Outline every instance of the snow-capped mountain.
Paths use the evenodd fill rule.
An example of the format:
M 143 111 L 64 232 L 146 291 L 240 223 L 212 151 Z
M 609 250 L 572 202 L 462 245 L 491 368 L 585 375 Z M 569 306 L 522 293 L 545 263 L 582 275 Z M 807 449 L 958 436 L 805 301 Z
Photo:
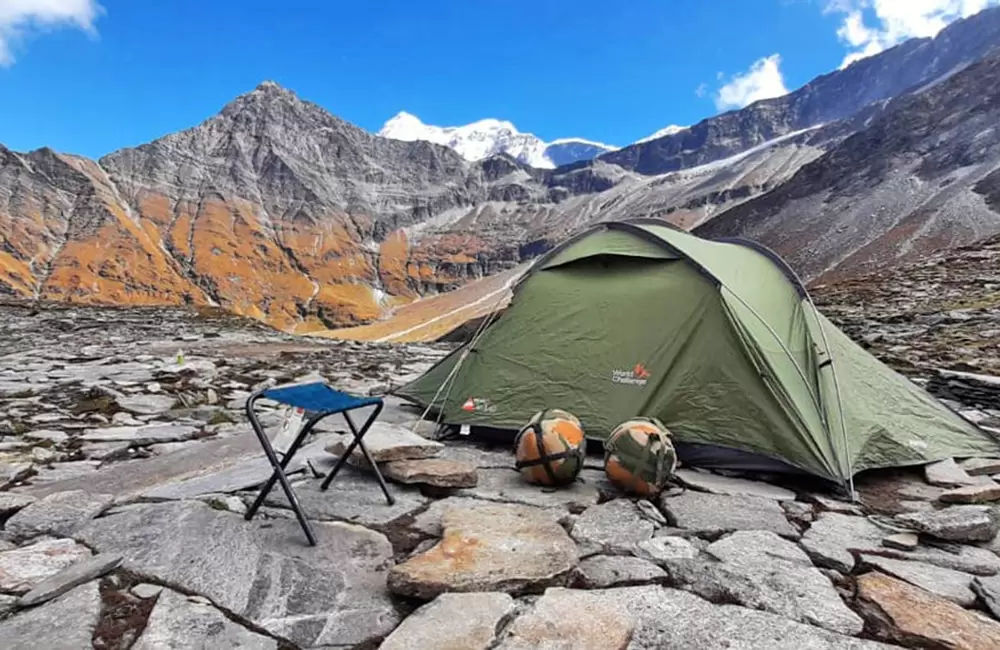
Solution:
M 673 135 L 685 130 L 690 127 L 674 125 L 670 125 L 646 137 L 636 141 L 634 144 L 642 143 Z
M 503 153 L 535 168 L 551 168 L 583 160 L 589 160 L 601 154 L 618 149 L 612 146 L 577 138 L 561 139 L 547 143 L 531 133 L 521 133 L 511 122 L 494 119 L 484 119 L 464 126 L 442 127 L 425 124 L 413 114 L 401 112 L 384 124 L 378 135 L 383 137 L 405 141 L 421 140 L 449 146 L 469 161 L 478 161 L 497 154 Z

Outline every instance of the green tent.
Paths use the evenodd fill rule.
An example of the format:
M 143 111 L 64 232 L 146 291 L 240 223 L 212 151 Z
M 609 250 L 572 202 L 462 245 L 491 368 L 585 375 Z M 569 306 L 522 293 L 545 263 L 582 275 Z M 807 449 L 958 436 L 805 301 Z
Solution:
M 539 259 L 517 285 L 509 308 L 477 337 L 396 394 L 439 412 L 443 423 L 518 430 L 534 412 L 547 408 L 566 409 L 581 418 L 589 438 L 604 439 L 616 425 L 637 415 L 659 418 L 673 433 L 683 463 L 718 468 L 802 471 L 848 485 L 856 473 L 868 469 L 922 464 L 949 457 L 1000 455 L 1000 442 L 968 422 L 868 354 L 818 312 L 798 278 L 781 259 L 764 247 L 742 240 L 707 241 L 654 220 L 604 223 L 576 236 Z

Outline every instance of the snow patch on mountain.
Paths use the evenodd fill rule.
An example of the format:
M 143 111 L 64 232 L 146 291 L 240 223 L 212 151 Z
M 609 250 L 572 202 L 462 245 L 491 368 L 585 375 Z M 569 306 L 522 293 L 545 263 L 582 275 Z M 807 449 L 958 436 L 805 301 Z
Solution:
M 483 119 L 464 126 L 442 127 L 425 124 L 418 117 L 403 111 L 386 122 L 377 135 L 403 141 L 426 141 L 450 147 L 469 161 L 478 161 L 501 153 L 506 154 L 528 165 L 538 168 L 552 168 L 562 165 L 589 159 L 618 148 L 612 146 L 579 138 L 566 138 L 547 143 L 533 134 L 520 132 L 511 122 L 494 119 Z
M 676 134 L 688 129 L 689 127 L 674 125 L 670 125 L 646 137 L 636 141 L 634 144 L 637 144 L 651 141 Z

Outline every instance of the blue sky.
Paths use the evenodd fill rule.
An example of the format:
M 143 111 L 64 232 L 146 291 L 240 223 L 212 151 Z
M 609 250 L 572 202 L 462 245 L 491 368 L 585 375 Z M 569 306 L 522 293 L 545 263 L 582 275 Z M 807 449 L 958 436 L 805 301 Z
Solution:
M 49 146 L 61 151 L 97 156 L 197 124 L 264 79 L 272 79 L 347 120 L 373 131 L 402 109 L 430 124 L 457 125 L 487 117 L 503 118 L 547 140 L 575 136 L 624 145 L 670 124 L 688 125 L 730 107 L 795 88 L 851 59 L 879 51 L 911 36 L 932 35 L 949 22 L 1000 0 L 618 0 L 507 0 L 503 3 L 435 0 L 0 0 L 0 143 L 19 151 Z

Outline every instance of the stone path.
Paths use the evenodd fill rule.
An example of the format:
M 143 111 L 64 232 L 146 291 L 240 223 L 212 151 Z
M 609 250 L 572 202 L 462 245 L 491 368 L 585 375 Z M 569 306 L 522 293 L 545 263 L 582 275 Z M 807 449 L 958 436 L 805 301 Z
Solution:
M 0 310 L 0 648 L 115 648 L 278 648 L 595 649 L 874 649 L 897 646 L 979 649 L 1000 633 L 1000 512 L 979 501 L 992 495 L 995 459 L 953 459 L 864 486 L 862 504 L 840 502 L 814 484 L 771 484 L 755 478 L 683 468 L 667 493 L 649 502 L 628 498 L 610 486 L 594 457 L 573 486 L 555 490 L 525 484 L 513 469 L 511 450 L 460 439 L 432 441 L 410 432 L 434 433 L 415 410 L 390 397 L 370 444 L 396 502 L 390 507 L 360 457 L 352 459 L 325 493 L 318 485 L 343 449 L 343 424 L 331 419 L 307 443 L 290 469 L 296 494 L 312 521 L 320 544 L 309 548 L 281 490 L 273 491 L 256 519 L 248 523 L 242 515 L 270 470 L 240 411 L 250 393 L 266 386 L 320 375 L 357 393 L 380 393 L 399 377 L 419 374 L 448 351 L 444 347 L 305 342 L 238 321 L 196 318 L 181 312 L 74 310 L 75 315 L 6 313 Z M 273 433 L 284 414 L 265 403 L 262 419 Z M 93 339 L 75 328 L 90 323 Z

